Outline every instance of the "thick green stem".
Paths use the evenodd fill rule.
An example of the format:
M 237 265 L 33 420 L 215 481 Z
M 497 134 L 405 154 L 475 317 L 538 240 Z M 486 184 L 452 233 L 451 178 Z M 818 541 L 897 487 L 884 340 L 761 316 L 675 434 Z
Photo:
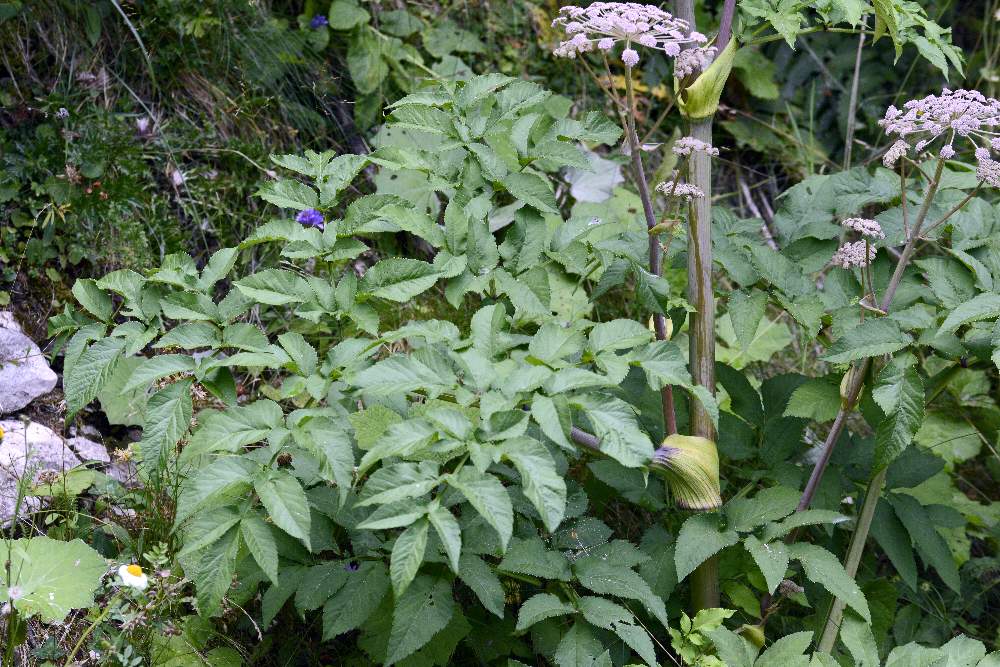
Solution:
M 879 500 L 886 475 L 887 468 L 883 468 L 870 481 L 851 541 L 845 563 L 845 568 L 851 579 L 855 578 L 869 533 L 874 514 Z M 845 602 L 839 598 L 834 598 L 818 645 L 819 652 L 831 653 L 837 638 L 845 609 Z
M 689 223 L 688 299 L 695 310 L 689 319 L 689 363 L 693 381 L 707 388 L 711 393 L 715 394 L 715 306 L 712 279 L 711 208 L 711 182 L 710 155 L 700 151 L 692 154 L 690 164 L 690 182 L 705 192 L 705 197 L 695 200 L 691 208 L 692 213 Z M 717 557 L 712 557 L 697 568 L 691 575 L 692 604 L 695 611 L 718 607 L 720 603 Z M 716 436 L 712 418 L 699 401 L 689 401 L 690 433 L 714 441 Z M 710 144 L 712 140 L 712 120 L 706 119 L 692 122 L 690 136 Z
M 704 197 L 694 200 L 689 221 L 688 270 L 688 299 L 695 311 L 689 319 L 689 364 L 693 381 L 715 394 L 715 305 L 712 278 L 713 259 L 711 229 L 711 199 L 712 189 L 710 156 L 701 150 L 691 154 L 689 165 L 689 182 L 704 192 Z M 720 603 L 717 560 L 714 556 L 703 563 L 691 575 L 692 605 L 695 611 L 718 607 Z M 690 434 L 714 441 L 716 434 L 710 415 L 698 401 L 690 401 Z M 730 30 L 735 10 L 735 0 L 726 0 L 723 7 L 720 34 L 716 45 L 721 52 L 730 40 Z M 691 121 L 690 136 L 708 144 L 712 144 L 712 117 Z M 687 22 L 693 31 L 696 25 L 693 0 L 675 0 L 676 15 Z
M 693 381 L 715 393 L 715 305 L 712 278 L 713 257 L 711 235 L 711 170 L 710 157 L 706 152 L 699 151 L 692 154 L 689 165 L 690 171 L 690 182 L 705 193 L 705 197 L 694 200 L 691 208 L 692 214 L 689 225 L 688 280 L 688 300 L 694 309 L 689 321 L 689 363 Z M 714 425 L 708 411 L 697 401 L 691 401 L 691 434 L 715 441 Z M 691 122 L 690 136 L 710 144 L 712 137 L 712 119 Z

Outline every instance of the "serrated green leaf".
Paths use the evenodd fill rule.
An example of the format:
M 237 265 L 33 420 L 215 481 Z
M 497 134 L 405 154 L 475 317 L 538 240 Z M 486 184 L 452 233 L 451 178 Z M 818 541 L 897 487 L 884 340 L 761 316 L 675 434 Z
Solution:
M 762 538 L 766 542 L 782 537 L 793 530 L 802 526 L 829 523 L 845 520 L 844 516 L 839 512 L 828 510 L 818 510 L 811 509 L 796 512 L 782 521 L 766 526 Z
M 67 420 L 71 418 L 94 399 L 114 372 L 121 359 L 126 342 L 123 338 L 103 338 L 86 348 L 64 375 L 63 384 L 67 405 Z
M 895 353 L 913 342 L 912 337 L 901 331 L 898 322 L 883 318 L 870 318 L 850 330 L 835 342 L 821 358 L 825 361 L 840 364 L 852 362 L 863 358 Z
M 398 302 L 405 302 L 432 287 L 439 277 L 438 269 L 429 263 L 414 259 L 400 258 L 389 258 L 378 262 L 367 271 L 359 284 L 359 292 L 376 297 Z
M 300 276 L 290 271 L 279 269 L 265 269 L 242 279 L 235 283 L 236 288 L 245 295 L 261 303 L 272 305 L 283 305 L 293 303 L 301 303 L 311 298 L 312 292 L 307 282 Z
M 787 550 L 782 542 L 761 543 L 754 535 L 747 535 L 743 541 L 744 546 L 753 558 L 765 579 L 768 593 L 773 594 L 783 579 L 789 563 L 789 556 Z
M 886 410 L 887 416 L 878 426 L 876 430 L 873 470 L 877 472 L 892 463 L 910 444 L 923 422 L 925 400 L 923 383 L 915 368 L 898 369 L 894 364 L 885 368 L 879 377 L 880 385 L 873 393 L 873 397 Z
M 864 594 L 834 555 L 822 547 L 805 543 L 795 543 L 788 546 L 789 556 L 801 563 L 808 579 L 822 586 L 833 595 L 839 598 L 867 621 L 871 622 L 871 615 Z
M 521 437 L 505 441 L 503 445 L 503 456 L 514 464 L 521 476 L 522 490 L 539 513 L 548 531 L 554 532 L 562 520 L 566 510 L 566 485 L 564 479 L 557 473 L 554 460 L 544 445 L 531 438 Z
M 581 585 L 596 593 L 639 601 L 666 628 L 668 621 L 663 600 L 659 598 L 639 575 L 618 563 L 594 555 L 579 559 L 573 566 L 573 571 Z
M 844 615 L 840 628 L 840 638 L 850 653 L 856 667 L 879 667 L 880 663 L 878 648 L 870 625 L 852 612 L 848 611 Z
M 176 354 L 162 354 L 143 360 L 129 376 L 120 393 L 126 394 L 141 388 L 145 389 L 151 382 L 174 374 L 192 371 L 196 365 L 194 358 L 188 355 Z
M 841 404 L 839 383 L 825 378 L 812 378 L 795 389 L 790 397 L 784 413 L 785 417 L 796 417 L 813 420 L 819 422 L 825 422 L 833 420 L 839 411 Z
M 637 467 L 648 464 L 653 454 L 653 445 L 648 435 L 640 428 L 635 411 L 631 406 L 620 399 L 610 396 L 588 394 L 572 397 L 571 403 L 583 411 L 590 422 L 599 441 L 600 450 L 626 467 Z
M 354 570 L 349 569 L 344 586 L 331 598 L 323 606 L 323 640 L 328 641 L 362 625 L 380 605 L 390 587 L 390 579 L 382 562 L 364 561 Z
M 596 638 L 586 622 L 577 621 L 562 637 L 557 647 L 553 660 L 558 667 L 579 667 L 583 665 L 593 665 L 598 656 L 604 652 L 603 644 Z
M 915 497 L 901 493 L 892 493 L 887 497 L 895 513 L 909 534 L 917 551 L 924 562 L 935 569 L 945 584 L 958 593 L 961 589 L 961 583 L 957 566 L 946 541 L 936 529 L 927 511 Z
M 990 293 L 982 293 L 960 304 L 949 312 L 948 316 L 942 324 L 940 329 L 941 333 L 952 333 L 962 326 L 973 322 L 1000 317 L 1000 294 Z
M 80 304 L 89 312 L 102 321 L 106 321 L 110 319 L 113 312 L 113 305 L 111 299 L 105 291 L 100 288 L 95 280 L 89 279 L 79 279 L 73 284 L 72 293 Z
M 563 581 L 570 581 L 570 568 L 566 559 L 561 553 L 547 550 L 540 538 L 535 537 L 526 539 L 517 539 L 513 541 L 498 568 L 503 571 Z
M 724 511 L 727 521 L 727 528 L 741 532 L 746 532 L 764 524 L 782 519 L 793 513 L 799 501 L 800 494 L 797 490 L 782 486 L 776 486 L 759 491 L 753 498 L 735 498 L 724 507 Z
M 143 437 L 139 445 L 143 466 L 151 470 L 158 466 L 163 465 L 181 437 L 186 433 L 190 425 L 193 409 L 191 391 L 193 380 L 189 379 L 173 383 L 156 392 L 148 399 L 143 422 Z
M 281 179 L 265 183 L 255 195 L 281 208 L 287 208 L 295 210 L 303 210 L 317 207 L 319 202 L 317 193 L 313 188 L 301 182 L 290 179 Z
M 446 552 L 453 572 L 458 573 L 460 567 L 459 562 L 461 551 L 461 529 L 458 522 L 450 511 L 443 507 L 438 506 L 428 511 L 428 519 L 435 530 Z
M 308 501 L 300 482 L 290 474 L 284 471 L 272 470 L 264 476 L 254 480 L 254 488 L 275 525 L 294 537 L 299 538 L 309 549 L 310 545 L 310 530 L 311 520 Z
M 359 496 L 359 501 L 354 504 L 361 507 L 377 504 L 387 504 L 424 495 L 440 483 L 438 463 L 430 462 L 411 463 L 404 462 L 383 467 L 372 473 Z
M 518 612 L 516 631 L 521 632 L 538 622 L 549 618 L 571 614 L 576 614 L 577 610 L 571 604 L 564 602 L 554 595 L 547 593 L 538 593 L 524 602 Z
M 675 550 L 675 562 L 678 580 L 682 580 L 706 560 L 724 548 L 735 544 L 739 538 L 737 533 L 732 530 L 721 531 L 718 526 L 719 519 L 715 513 L 703 513 L 689 517 L 683 524 L 677 539 Z
M 487 611 L 502 619 L 504 615 L 505 592 L 499 579 L 493 571 L 479 556 L 468 553 L 463 553 L 460 558 L 458 576 L 471 589 Z
M 182 525 L 187 519 L 211 505 L 225 506 L 239 497 L 246 496 L 252 489 L 251 477 L 256 466 L 251 461 L 235 456 L 225 456 L 219 458 L 193 476 L 185 480 L 180 493 L 174 522 L 176 526 Z
M 409 586 L 415 577 L 424 558 L 428 538 L 429 522 L 425 519 L 421 519 L 409 525 L 397 538 L 392 549 L 390 565 L 390 576 L 396 597 L 399 598 Z
M 424 575 L 416 578 L 403 595 L 396 601 L 388 644 L 388 653 L 385 665 L 392 665 L 404 659 L 425 645 L 439 632 L 446 627 L 454 614 L 455 608 L 451 587 L 447 581 Z
M 349 30 L 358 25 L 364 24 L 368 22 L 370 18 L 369 13 L 354 2 L 347 0 L 335 0 L 330 4 L 327 17 L 329 22 L 329 26 L 332 30 L 345 31 Z
M 809 661 L 808 657 L 804 654 L 812 642 L 813 636 L 812 631 L 803 631 L 783 636 L 778 639 L 761 654 L 755 663 L 755 667 L 766 667 L 770 665 L 786 665 L 790 667 L 805 667 Z
M 495 476 L 488 474 L 481 474 L 472 466 L 464 466 L 461 470 L 447 478 L 448 484 L 460 492 L 473 507 L 496 531 L 500 538 L 502 549 L 506 551 L 513 529 L 513 509 L 508 492 Z
M 739 290 L 732 292 L 729 297 L 728 310 L 736 337 L 742 351 L 746 351 L 752 342 L 760 324 L 764 317 L 767 300 L 767 294 L 760 290 L 754 289 L 749 293 Z
M 550 187 L 546 180 L 537 174 L 521 172 L 513 172 L 507 174 L 502 180 L 502 184 L 515 198 L 544 213 L 558 213 L 557 203 Z
M 278 573 L 279 560 L 277 543 L 268 524 L 258 517 L 250 516 L 240 520 L 240 532 L 243 540 L 254 559 L 273 584 L 277 584 L 279 580 Z
M 199 426 L 194 432 L 188 445 L 183 451 L 182 456 L 186 458 L 199 454 L 214 451 L 237 451 L 243 446 L 257 442 L 267 437 L 271 430 L 282 425 L 283 413 L 278 403 L 265 399 L 220 411 L 202 412 L 199 416 Z

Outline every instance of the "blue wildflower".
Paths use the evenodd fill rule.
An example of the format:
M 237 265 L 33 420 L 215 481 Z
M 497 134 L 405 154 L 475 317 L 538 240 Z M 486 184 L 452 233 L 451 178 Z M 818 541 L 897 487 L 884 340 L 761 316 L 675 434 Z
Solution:
M 314 29 L 318 29 L 329 25 L 329 22 L 326 16 L 320 14 L 316 14 L 311 20 L 309 24 L 310 28 Z
M 324 225 L 324 218 L 322 213 L 315 209 L 306 209 L 299 212 L 295 217 L 295 221 L 305 226 L 323 229 Z
M 345 564 L 345 570 L 348 572 L 357 572 L 360 568 L 360 564 L 355 561 L 350 561 Z

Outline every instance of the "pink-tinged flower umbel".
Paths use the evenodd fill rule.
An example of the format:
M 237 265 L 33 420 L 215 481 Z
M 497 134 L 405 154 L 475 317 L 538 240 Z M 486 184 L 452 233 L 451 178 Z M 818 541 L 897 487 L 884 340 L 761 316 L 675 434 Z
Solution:
M 692 137 L 688 136 L 677 139 L 672 148 L 672 152 L 676 155 L 681 156 L 688 156 L 696 152 L 703 152 L 711 156 L 719 156 L 719 150 L 707 143 Z
M 626 66 L 633 67 L 639 62 L 639 54 L 633 47 L 637 45 L 663 50 L 670 57 L 679 55 L 684 44 L 704 44 L 708 39 L 700 33 L 691 31 L 690 24 L 654 6 L 635 3 L 596 2 L 586 7 L 567 6 L 560 9 L 560 16 L 553 21 L 553 26 L 563 28 L 568 38 L 553 51 L 556 56 L 574 58 L 579 54 L 590 52 L 596 48 L 606 52 L 611 50 L 617 42 L 625 42 L 621 58 Z
M 961 90 L 953 91 L 945 87 L 940 95 L 930 95 L 918 100 L 907 101 L 901 109 L 890 105 L 880 123 L 888 135 L 898 135 L 898 139 L 884 156 L 883 161 L 887 167 L 891 167 L 912 148 L 919 154 L 939 140 L 943 140 L 937 155 L 943 159 L 951 159 L 955 154 L 955 140 L 960 139 L 967 141 L 974 150 L 976 159 L 980 166 L 992 161 L 991 151 L 1000 151 L 1000 101 L 986 97 L 977 91 Z
M 865 241 L 858 241 L 851 243 L 847 243 L 840 247 L 834 254 L 831 260 L 831 263 L 844 269 L 849 269 L 855 267 L 861 268 L 871 263 L 875 258 L 877 250 Z
M 885 235 L 880 224 L 876 220 L 855 217 L 843 220 L 841 224 L 846 228 L 854 230 L 864 237 L 872 239 L 885 239 Z

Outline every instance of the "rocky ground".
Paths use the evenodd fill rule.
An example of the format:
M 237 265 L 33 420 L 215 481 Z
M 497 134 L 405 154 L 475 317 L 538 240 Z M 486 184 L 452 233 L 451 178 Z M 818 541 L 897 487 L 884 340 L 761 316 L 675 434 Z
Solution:
M 127 464 L 112 461 L 106 441 L 100 430 L 90 425 L 66 427 L 62 418 L 65 412 L 60 389 L 60 377 L 50 366 L 45 355 L 34 341 L 26 335 L 13 313 L 0 310 L 0 526 L 8 525 L 12 518 L 24 516 L 41 505 L 46 498 L 38 495 L 38 484 L 56 484 L 65 479 L 68 471 L 85 467 L 97 469 L 124 483 L 132 478 L 132 472 Z

